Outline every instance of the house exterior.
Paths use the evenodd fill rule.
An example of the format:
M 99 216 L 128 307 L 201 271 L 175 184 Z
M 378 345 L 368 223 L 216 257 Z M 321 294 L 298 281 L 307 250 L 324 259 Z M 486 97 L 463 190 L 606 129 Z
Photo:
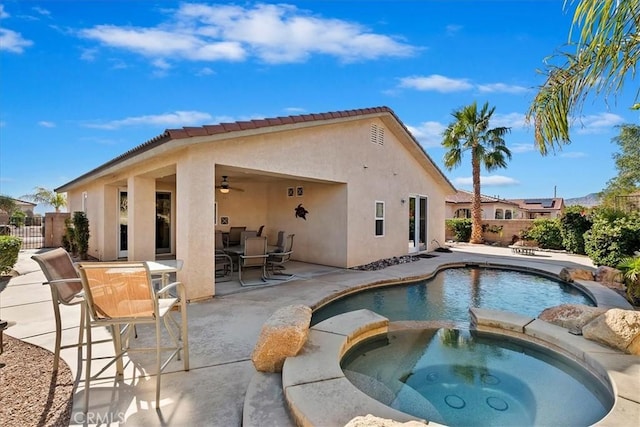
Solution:
M 495 219 L 497 220 L 551 218 L 556 218 L 561 217 L 565 209 L 564 198 L 519 199 L 503 199 L 482 195 L 481 196 L 482 219 L 491 220 Z M 471 213 L 473 194 L 472 192 L 462 190 L 458 190 L 455 194 L 446 197 L 446 218 L 471 218 Z
M 279 229 L 295 235 L 294 260 L 347 268 L 394 256 L 435 248 L 444 239 L 445 197 L 456 192 L 452 185 L 391 109 L 386 106 L 363 109 L 273 118 L 169 130 L 54 190 L 67 193 L 69 211 L 84 211 L 88 217 L 91 231 L 89 255 L 101 260 L 154 260 L 158 254 L 170 254 L 185 261 L 177 279 L 185 283 L 190 301 L 215 296 L 214 232 L 236 226 L 256 229 L 262 225 L 269 242 L 275 242 Z M 230 187 L 227 193 L 220 192 L 224 176 Z M 298 206 L 307 210 L 306 219 L 296 215 Z
M 20 210 L 22 212 L 28 217 L 34 217 L 34 210 L 37 205 L 38 204 L 18 199 L 11 198 L 15 204 L 16 209 Z M 6 212 L 0 208 L 0 225 L 4 225 L 9 224 L 11 212 Z
M 522 214 L 518 204 L 508 200 L 489 196 L 481 195 L 481 199 L 482 219 L 518 219 Z M 472 192 L 462 190 L 458 190 L 455 194 L 446 197 L 446 219 L 457 218 L 471 218 L 471 213 L 473 196 Z

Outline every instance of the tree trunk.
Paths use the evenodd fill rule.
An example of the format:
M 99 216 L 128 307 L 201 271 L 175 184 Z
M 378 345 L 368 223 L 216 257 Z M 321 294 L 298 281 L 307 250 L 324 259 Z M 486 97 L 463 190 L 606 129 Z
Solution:
M 475 154 L 475 150 L 472 148 L 472 167 L 473 189 L 472 214 L 472 229 L 470 243 L 477 244 L 483 243 L 482 222 L 481 196 L 480 187 L 480 162 Z

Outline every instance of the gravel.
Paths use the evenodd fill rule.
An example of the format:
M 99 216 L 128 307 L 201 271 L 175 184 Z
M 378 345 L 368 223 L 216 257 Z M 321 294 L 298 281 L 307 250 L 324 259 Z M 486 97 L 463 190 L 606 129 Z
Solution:
M 64 361 L 60 360 L 59 368 L 56 376 L 52 370 L 54 354 L 45 349 L 25 342 L 4 334 L 4 350 L 0 357 L 0 426 L 19 426 L 23 427 L 32 426 L 68 426 L 70 421 L 73 402 L 74 380 L 70 369 Z

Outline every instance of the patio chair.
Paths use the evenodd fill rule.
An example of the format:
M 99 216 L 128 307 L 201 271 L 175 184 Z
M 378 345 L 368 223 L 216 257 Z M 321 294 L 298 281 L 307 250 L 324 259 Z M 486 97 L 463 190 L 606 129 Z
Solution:
M 262 236 L 263 237 L 247 237 L 244 243 L 244 250 L 243 254 L 239 255 L 238 272 L 239 280 L 242 286 L 253 286 L 262 284 L 267 281 L 266 267 L 267 253 L 267 242 L 266 237 Z M 249 269 L 250 268 L 261 268 L 261 282 L 251 284 L 244 281 L 242 277 L 243 270 Z
M 50 286 L 54 312 L 55 326 L 56 326 L 53 371 L 57 371 L 59 366 L 60 354 L 61 349 L 78 347 L 78 379 L 81 371 L 82 359 L 83 336 L 85 327 L 85 303 L 81 279 L 68 252 L 62 248 L 57 248 L 40 254 L 33 255 L 31 258 L 38 263 L 47 281 L 42 284 Z M 71 306 L 80 306 L 80 318 L 78 342 L 74 344 L 61 345 L 62 337 L 62 326 L 60 305 Z
M 226 246 L 233 246 L 240 245 L 241 243 L 241 232 L 246 230 L 245 226 L 240 227 L 236 226 L 234 227 L 230 227 L 229 233 L 228 235 L 228 239 L 226 243 Z
M 240 233 L 240 245 L 243 246 L 245 242 L 246 239 L 250 237 L 258 237 L 257 235 L 257 231 L 253 230 L 245 230 Z
M 224 247 L 223 235 L 221 231 L 215 231 L 215 251 L 214 255 L 215 271 L 215 275 L 216 279 L 221 278 L 229 278 L 234 270 L 234 265 L 233 258 L 229 254 L 225 252 Z
M 295 234 L 289 234 L 286 239 L 284 249 L 281 253 L 279 248 L 276 252 L 269 253 L 267 260 L 267 277 L 281 280 L 293 278 L 295 274 L 288 274 L 281 271 L 285 269 L 285 264 L 290 260 L 293 249 L 293 241 Z
M 159 408 L 161 373 L 174 357 L 180 359 L 182 354 L 184 371 L 189 371 L 188 329 L 187 324 L 186 295 L 184 286 L 179 282 L 173 282 L 155 293 L 148 265 L 143 262 L 88 262 L 78 264 L 87 306 L 85 324 L 87 340 L 87 358 L 85 376 L 86 380 L 85 395 L 85 412 L 88 408 L 91 373 L 91 353 L 92 349 L 91 328 L 97 326 L 110 327 L 116 347 L 115 357 L 97 375 L 116 362 L 117 375 L 123 375 L 122 357 L 126 354 L 137 351 L 156 351 L 155 373 L 156 377 L 156 408 Z M 130 347 L 131 326 L 145 323 L 155 325 L 155 346 L 150 348 Z M 174 307 L 179 308 L 181 323 L 178 331 L 169 323 Z M 163 323 L 173 346 L 162 347 L 162 327 Z M 162 361 L 162 351 L 171 351 L 169 357 Z M 175 288 L 178 297 L 162 297 L 169 294 Z M 173 324 L 178 325 L 174 319 Z
M 262 225 L 258 228 L 256 236 L 260 237 L 260 235 L 261 237 L 265 226 L 263 225 Z

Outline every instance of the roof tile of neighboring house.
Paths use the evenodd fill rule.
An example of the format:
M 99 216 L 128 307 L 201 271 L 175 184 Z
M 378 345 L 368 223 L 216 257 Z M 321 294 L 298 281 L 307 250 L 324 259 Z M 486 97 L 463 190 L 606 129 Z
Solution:
M 467 191 L 461 190 L 457 190 L 456 195 L 451 195 L 446 197 L 446 203 L 452 203 L 457 204 L 462 203 L 466 204 L 468 203 L 472 203 L 473 197 L 473 193 Z M 502 203 L 507 204 L 518 205 L 512 201 L 489 196 L 481 195 L 481 203 Z
M 127 159 L 159 146 L 172 140 L 201 136 L 207 136 L 254 129 L 317 121 L 352 117 L 380 113 L 390 113 L 430 160 L 430 157 L 396 114 L 387 106 L 376 107 L 329 112 L 316 114 L 308 114 L 242 121 L 197 127 L 185 127 L 177 129 L 167 129 L 161 134 L 139 145 L 111 160 L 54 190 L 57 191 L 65 191 L 64 188 L 92 175 L 119 163 Z M 440 172 L 443 178 L 453 187 L 444 174 Z M 432 162 L 434 166 L 438 169 L 437 165 Z

